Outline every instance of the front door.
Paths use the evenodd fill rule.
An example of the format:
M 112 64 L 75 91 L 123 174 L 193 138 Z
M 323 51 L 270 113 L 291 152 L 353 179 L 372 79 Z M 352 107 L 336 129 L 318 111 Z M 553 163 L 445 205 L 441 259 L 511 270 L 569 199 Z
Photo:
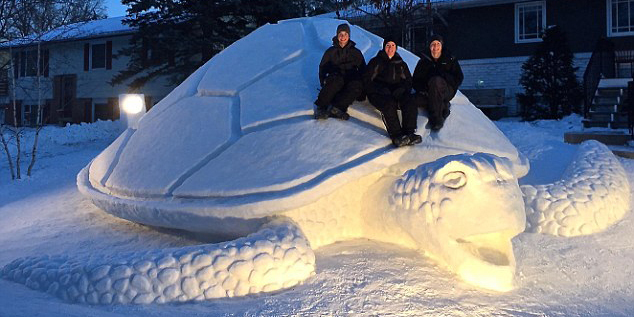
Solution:
M 77 76 L 73 74 L 68 75 L 59 75 L 54 77 L 54 86 L 53 99 L 57 106 L 56 113 L 59 124 L 64 124 L 68 122 L 73 122 L 72 118 L 73 108 L 76 104 L 77 80 Z

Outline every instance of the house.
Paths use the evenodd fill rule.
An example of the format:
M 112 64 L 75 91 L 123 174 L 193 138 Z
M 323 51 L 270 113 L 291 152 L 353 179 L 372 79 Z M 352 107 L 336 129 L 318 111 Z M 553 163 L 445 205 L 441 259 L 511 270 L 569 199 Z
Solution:
M 507 115 L 518 115 L 521 110 L 517 105 L 516 94 L 522 91 L 519 81 L 522 65 L 535 50 L 541 39 L 542 32 L 549 26 L 558 25 L 565 31 L 574 57 L 575 66 L 579 68 L 577 74 L 587 92 L 587 109 L 591 108 L 600 77 L 621 77 L 632 78 L 632 64 L 634 60 L 634 0 L 440 0 L 430 1 L 420 1 L 420 6 L 426 6 L 424 10 L 418 10 L 423 17 L 414 20 L 411 27 L 403 37 L 405 45 L 417 54 L 425 47 L 426 39 L 431 33 L 438 33 L 444 36 L 446 45 L 460 61 L 465 77 L 461 90 L 476 104 L 485 107 L 491 104 L 504 106 Z M 372 23 L 354 16 L 350 21 L 372 29 Z M 626 87 L 625 81 L 621 81 L 621 88 Z
M 0 109 L 4 109 L 4 123 L 13 124 L 13 79 L 15 79 L 15 98 L 18 125 L 32 125 L 36 120 L 38 100 L 43 107 L 44 123 L 57 124 L 91 122 L 98 120 L 117 119 L 119 115 L 118 95 L 130 92 L 144 93 L 148 109 L 176 86 L 164 78 L 154 80 L 138 91 L 130 91 L 125 84 L 111 86 L 109 82 L 115 74 L 126 68 L 129 58 L 125 56 L 117 56 L 117 52 L 128 45 L 135 30 L 122 23 L 123 17 L 105 19 L 79 23 L 58 28 L 36 37 L 19 39 L 0 44 L 0 65 L 6 65 L 0 73 Z

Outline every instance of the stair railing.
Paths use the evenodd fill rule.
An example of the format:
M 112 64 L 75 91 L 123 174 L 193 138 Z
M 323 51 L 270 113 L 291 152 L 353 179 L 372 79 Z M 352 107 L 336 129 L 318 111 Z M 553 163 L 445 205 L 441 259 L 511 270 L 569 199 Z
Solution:
M 602 77 L 609 78 L 614 77 L 614 69 L 615 61 L 614 44 L 610 41 L 604 38 L 600 38 L 597 43 L 585 70 L 583 78 L 584 100 L 584 117 L 587 118 L 593 98 L 599 85 L 599 82 Z
M 631 81 L 627 83 L 627 101 L 628 102 L 624 103 L 627 108 L 627 127 L 630 131 L 630 137 L 633 141 L 634 139 L 634 81 Z

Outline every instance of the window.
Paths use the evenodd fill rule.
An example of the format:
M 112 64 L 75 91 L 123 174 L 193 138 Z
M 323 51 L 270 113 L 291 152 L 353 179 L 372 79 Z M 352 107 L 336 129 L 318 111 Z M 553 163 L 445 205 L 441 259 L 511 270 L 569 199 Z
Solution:
M 607 0 L 607 6 L 608 36 L 621 36 L 634 35 L 634 0 Z
M 8 77 L 8 71 L 4 70 L 0 70 L 0 96 L 8 96 L 9 92 Z M 0 120 L 0 124 L 4 121 Z M 2 109 L 0 109 L 1 113 Z
M 92 47 L 91 51 L 92 69 L 102 68 L 106 68 L 106 45 L 104 44 L 93 44 Z
M 112 69 L 112 41 L 106 41 L 105 43 L 93 44 L 88 43 L 84 43 L 84 71 L 88 71 L 92 69 L 105 69 L 109 70 Z
M 35 77 L 38 75 L 37 68 L 37 62 L 38 50 L 29 50 L 25 51 L 13 53 L 14 75 L 16 78 L 21 77 Z M 40 50 L 40 75 L 46 77 L 48 76 L 49 60 L 49 53 L 47 49 L 42 49 L 44 50 Z
M 521 43 L 536 42 L 541 41 L 541 37 L 546 26 L 546 6 L 545 1 L 534 1 L 536 2 L 518 3 L 515 6 L 515 43 Z
M 35 105 L 23 105 L 23 113 L 22 122 L 23 126 L 32 126 L 36 125 L 37 119 L 37 106 Z

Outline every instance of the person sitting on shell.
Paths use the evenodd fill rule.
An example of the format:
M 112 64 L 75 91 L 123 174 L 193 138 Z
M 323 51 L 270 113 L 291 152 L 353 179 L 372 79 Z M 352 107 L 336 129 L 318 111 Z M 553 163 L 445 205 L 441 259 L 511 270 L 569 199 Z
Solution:
M 415 103 L 419 106 L 427 109 L 429 116 L 430 129 L 436 131 L 442 128 L 446 119 L 450 113 L 450 101 L 455 95 L 464 78 L 463 73 L 457 59 L 445 48 L 443 48 L 444 42 L 442 36 L 438 35 L 433 35 L 430 40 L 429 45 L 429 51 L 423 53 L 416 66 L 413 76 L 413 86 L 416 91 L 415 98 Z
M 317 100 L 314 102 L 316 106 L 314 113 L 315 119 L 326 119 L 330 116 L 336 118 L 344 120 L 348 120 L 349 116 L 347 112 L 348 107 L 362 94 L 363 85 L 361 79 L 362 74 L 366 65 L 365 60 L 360 50 L 355 47 L 355 42 L 350 39 L 350 26 L 345 23 L 338 25 L 336 35 L 333 39 L 333 45 L 325 51 L 319 65 L 319 79 L 321 87 Z
M 412 78 L 408 66 L 397 52 L 396 40 L 390 37 L 385 37 L 383 44 L 383 49 L 379 51 L 375 57 L 370 60 L 363 77 L 366 92 L 370 103 L 380 111 L 389 136 L 396 147 L 421 143 L 422 139 L 420 135 L 415 134 L 417 127 L 417 116 L 418 112 L 411 93 L 412 87 Z M 399 122 L 398 109 L 401 109 L 402 122 Z

